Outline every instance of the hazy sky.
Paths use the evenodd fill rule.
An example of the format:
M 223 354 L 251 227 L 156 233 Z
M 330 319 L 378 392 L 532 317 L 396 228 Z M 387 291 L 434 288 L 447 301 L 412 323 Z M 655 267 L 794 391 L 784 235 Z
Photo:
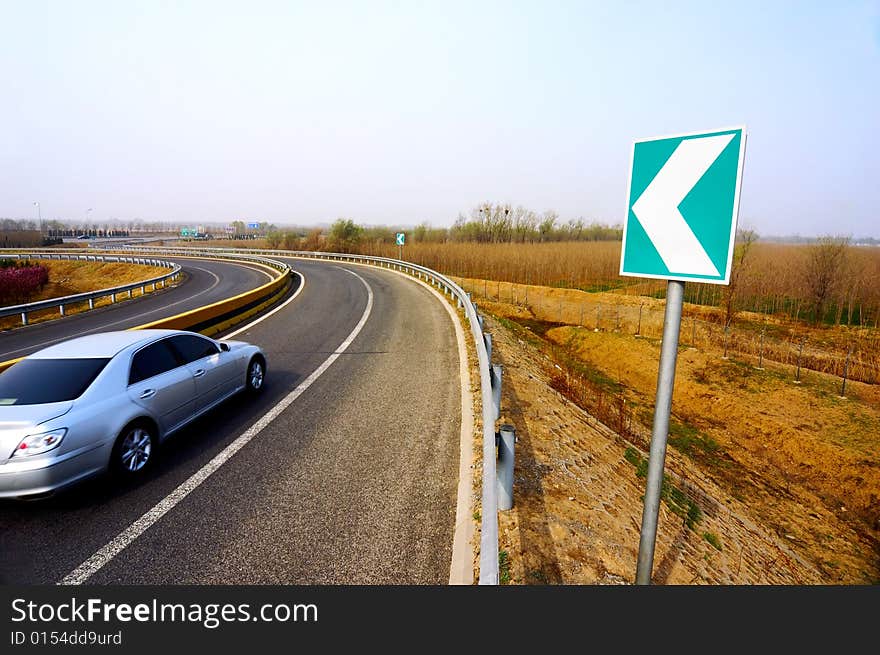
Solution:
M 632 138 L 745 124 L 749 132 L 740 221 L 766 235 L 843 233 L 880 237 L 880 2 L 453 2 L 308 2 L 0 1 L 0 217 L 36 218 L 36 199 L 45 218 L 83 219 L 134 218 L 187 221 L 247 219 L 306 225 L 348 216 L 364 223 L 447 225 L 481 201 L 507 202 L 537 210 L 555 209 L 562 217 L 619 223 L 623 221 L 629 153 Z

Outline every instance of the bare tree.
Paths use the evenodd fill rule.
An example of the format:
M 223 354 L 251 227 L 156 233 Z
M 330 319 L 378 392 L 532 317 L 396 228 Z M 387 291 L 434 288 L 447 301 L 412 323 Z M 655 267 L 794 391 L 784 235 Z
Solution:
M 806 282 L 814 315 L 814 323 L 818 324 L 823 320 L 828 302 L 837 290 L 841 282 L 847 261 L 850 241 L 850 237 L 843 237 L 823 236 L 810 249 L 805 270 Z
M 758 236 L 754 230 L 740 228 L 737 232 L 731 268 L 731 273 L 729 283 L 724 289 L 723 294 L 724 324 L 726 328 L 730 326 L 737 313 L 740 287 L 747 267 L 748 257 L 753 244 L 757 240 Z

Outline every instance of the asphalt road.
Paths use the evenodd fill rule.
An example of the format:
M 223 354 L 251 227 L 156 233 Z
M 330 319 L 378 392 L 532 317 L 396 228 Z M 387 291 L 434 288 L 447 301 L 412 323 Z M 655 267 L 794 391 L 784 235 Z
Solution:
M 138 296 L 131 300 L 123 299 L 118 303 L 58 319 L 0 332 L 0 361 L 21 357 L 42 348 L 73 337 L 102 331 L 124 329 L 200 307 L 261 286 L 269 280 L 264 269 L 241 263 L 168 257 L 162 257 L 167 261 L 173 261 L 180 264 L 186 277 L 180 285 L 149 293 L 143 297 Z
M 372 290 L 372 310 L 351 345 L 300 395 L 247 444 L 85 582 L 91 584 L 447 584 L 454 530 L 460 424 L 460 382 L 454 329 L 444 308 L 425 288 L 385 270 L 294 260 L 307 281 L 301 294 L 281 310 L 235 338 L 259 344 L 268 353 L 269 371 L 263 394 L 256 399 L 235 398 L 169 440 L 155 466 L 141 483 L 126 488 L 101 477 L 45 501 L 0 501 L 0 581 L 4 583 L 55 583 L 65 577 L 196 473 L 318 369 L 347 339 L 364 315 L 369 293 L 359 274 Z

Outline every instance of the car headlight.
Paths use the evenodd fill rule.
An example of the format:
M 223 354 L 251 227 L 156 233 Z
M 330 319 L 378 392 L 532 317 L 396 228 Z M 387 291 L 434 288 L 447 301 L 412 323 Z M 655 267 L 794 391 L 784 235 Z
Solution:
M 26 456 L 42 454 L 51 450 L 59 446 L 67 431 L 67 428 L 60 428 L 48 432 L 26 436 L 15 449 L 12 456 Z

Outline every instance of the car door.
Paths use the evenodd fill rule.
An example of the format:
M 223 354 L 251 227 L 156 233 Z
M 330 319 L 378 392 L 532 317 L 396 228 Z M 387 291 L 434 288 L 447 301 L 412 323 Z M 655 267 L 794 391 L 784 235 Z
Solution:
M 164 435 L 173 431 L 191 418 L 195 411 L 196 386 L 192 374 L 179 358 L 166 338 L 139 349 L 133 356 L 130 369 L 128 393 L 131 400 L 145 409 L 159 424 Z
M 194 378 L 196 389 L 195 411 L 199 412 L 210 407 L 226 396 L 229 391 L 228 379 L 234 374 L 234 362 L 227 352 L 223 352 L 214 341 L 195 334 L 187 334 L 170 337 L 171 346 L 177 351 Z

